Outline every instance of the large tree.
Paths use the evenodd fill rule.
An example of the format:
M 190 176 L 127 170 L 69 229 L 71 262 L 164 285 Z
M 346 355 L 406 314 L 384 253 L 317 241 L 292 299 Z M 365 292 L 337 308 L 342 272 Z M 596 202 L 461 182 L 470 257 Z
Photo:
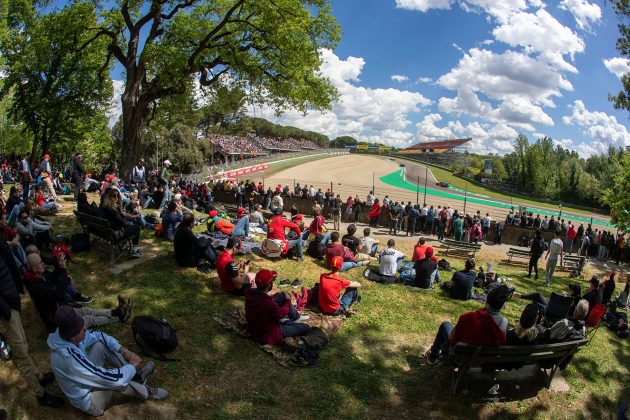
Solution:
M 630 153 L 625 153 L 621 160 L 620 170 L 613 176 L 614 182 L 612 186 L 604 191 L 603 198 L 603 202 L 610 206 L 612 222 L 621 230 L 625 232 L 630 232 L 630 196 L 627 191 L 630 191 Z
M 625 59 L 630 59 L 630 2 L 627 0 L 610 0 L 615 12 L 619 18 L 618 28 L 619 32 L 619 37 L 616 43 L 616 49 Z M 625 109 L 630 111 L 630 73 L 626 73 L 621 77 L 622 86 L 622 90 L 615 95 L 609 95 L 609 99 L 613 102 L 616 109 Z
M 112 86 L 109 76 L 109 67 L 103 65 L 106 55 L 106 40 L 95 40 L 89 31 L 97 22 L 96 12 L 92 4 L 85 2 L 76 2 L 54 13 L 44 13 L 37 10 L 29 0 L 10 1 L 7 17 L 7 25 L 2 29 L 1 50 L 5 63 L 6 78 L 2 90 L 3 96 L 10 98 L 10 114 L 16 121 L 21 121 L 33 137 L 32 151 L 49 152 L 57 146 L 67 149 L 65 142 L 70 146 L 70 151 L 88 133 L 93 131 L 94 121 L 102 118 L 111 98 Z
M 121 172 L 126 173 L 139 156 L 146 122 L 160 99 L 185 93 L 191 78 L 197 78 L 202 87 L 210 87 L 222 83 L 230 83 L 246 90 L 250 101 L 271 104 L 278 112 L 289 107 L 304 111 L 311 109 L 327 109 L 336 97 L 336 91 L 328 79 L 318 73 L 321 62 L 319 48 L 335 48 L 340 36 L 340 28 L 336 23 L 327 0 L 163 0 L 141 1 L 120 0 L 115 2 L 106 1 L 96 2 L 102 12 L 101 25 L 94 30 L 94 37 L 108 39 L 108 60 L 114 58 L 124 67 L 125 87 L 122 97 L 122 130 L 123 134 Z

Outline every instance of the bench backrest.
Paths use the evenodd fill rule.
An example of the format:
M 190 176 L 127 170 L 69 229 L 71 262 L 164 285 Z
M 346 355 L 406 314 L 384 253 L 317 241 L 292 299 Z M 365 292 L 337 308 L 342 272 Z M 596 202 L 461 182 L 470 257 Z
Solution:
M 543 345 L 515 346 L 487 347 L 458 343 L 453 350 L 453 360 L 456 365 L 466 365 L 470 367 L 478 367 L 488 363 L 501 363 L 522 362 L 526 364 L 533 364 L 544 360 L 557 359 L 561 359 L 575 352 L 588 343 L 588 339 L 584 339 L 576 341 Z
M 473 248 L 480 249 L 482 244 L 478 244 L 466 242 L 457 241 L 448 239 L 445 239 L 441 241 L 443 244 L 451 246 L 455 246 L 467 248 Z
M 84 213 L 79 212 L 75 210 L 74 213 L 82 227 L 87 231 L 105 239 L 113 239 L 115 234 L 115 230 L 111 226 L 107 219 L 102 218 Z

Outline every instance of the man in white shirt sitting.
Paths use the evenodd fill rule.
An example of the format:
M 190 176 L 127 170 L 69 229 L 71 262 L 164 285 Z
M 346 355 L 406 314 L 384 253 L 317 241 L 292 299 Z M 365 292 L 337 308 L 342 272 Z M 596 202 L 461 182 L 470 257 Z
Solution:
M 381 251 L 379 258 L 379 271 L 375 272 L 368 269 L 364 272 L 364 276 L 368 279 L 376 282 L 385 283 L 394 283 L 398 280 L 396 276 L 400 262 L 402 262 L 404 255 L 401 251 L 395 249 L 395 241 L 391 238 L 387 243 L 387 249 Z

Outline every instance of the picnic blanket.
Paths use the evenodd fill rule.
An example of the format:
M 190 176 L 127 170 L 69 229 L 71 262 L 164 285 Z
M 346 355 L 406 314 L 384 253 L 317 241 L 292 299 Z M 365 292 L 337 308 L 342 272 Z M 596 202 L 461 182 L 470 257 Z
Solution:
M 250 338 L 246 328 L 247 323 L 245 317 L 245 313 L 243 308 L 232 308 L 226 311 L 215 313 L 213 318 L 217 323 L 227 330 L 236 333 L 237 337 Z M 309 319 L 303 322 L 314 328 L 318 328 L 325 333 L 328 338 L 342 326 L 346 317 L 336 317 L 326 316 L 317 312 L 313 309 L 308 309 L 301 312 L 302 315 L 308 315 Z M 288 346 L 258 345 L 260 349 L 272 356 L 279 365 L 288 368 L 297 368 L 305 365 L 296 364 L 295 359 L 296 349 Z
M 241 242 L 242 244 L 242 250 L 243 254 L 257 253 L 261 253 L 261 243 L 255 239 L 249 238 L 242 238 Z M 217 232 L 210 232 L 204 234 L 211 239 L 212 246 L 216 249 L 220 247 L 224 248 L 227 245 L 228 237 Z

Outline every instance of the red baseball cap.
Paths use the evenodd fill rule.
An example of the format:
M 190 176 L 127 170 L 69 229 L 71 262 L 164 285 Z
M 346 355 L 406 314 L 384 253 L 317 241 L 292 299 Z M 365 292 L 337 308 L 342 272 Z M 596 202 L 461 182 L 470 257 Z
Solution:
M 293 220 L 297 221 L 301 221 L 303 218 L 302 214 L 298 214 L 293 217 Z
M 48 154 L 46 154 L 42 157 L 45 159 L 50 158 L 50 155 Z
M 242 207 L 238 207 L 237 210 L 238 213 L 242 213 L 246 211 L 246 209 Z
M 216 210 L 210 210 L 208 214 L 210 218 L 211 217 L 216 217 L 218 213 L 217 212 Z
M 338 270 L 342 268 L 343 262 L 344 262 L 342 257 L 340 256 L 335 256 L 331 259 L 330 263 L 330 267 Z
M 427 247 L 425 250 L 425 256 L 432 257 L 434 253 L 434 249 L 431 247 Z
M 274 281 L 277 276 L 277 272 L 266 269 L 262 269 L 256 273 L 255 280 L 256 285 L 260 288 L 265 287 Z

